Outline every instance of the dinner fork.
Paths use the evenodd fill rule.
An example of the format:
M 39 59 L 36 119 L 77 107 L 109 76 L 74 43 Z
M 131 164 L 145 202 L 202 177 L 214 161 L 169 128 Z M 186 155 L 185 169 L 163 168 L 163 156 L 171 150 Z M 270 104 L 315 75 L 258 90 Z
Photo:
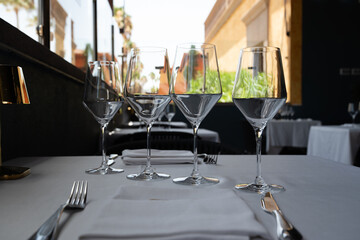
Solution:
M 213 155 L 207 154 L 204 157 L 203 163 L 204 162 L 206 164 L 217 164 L 218 156 L 218 154 Z
M 71 191 L 70 195 L 67 201 L 58 208 L 55 213 L 44 222 L 32 237 L 29 238 L 29 240 L 51 240 L 55 239 L 57 226 L 60 218 L 65 208 L 80 209 L 84 209 L 86 205 L 86 201 L 88 189 L 88 185 L 87 181 L 74 181 Z

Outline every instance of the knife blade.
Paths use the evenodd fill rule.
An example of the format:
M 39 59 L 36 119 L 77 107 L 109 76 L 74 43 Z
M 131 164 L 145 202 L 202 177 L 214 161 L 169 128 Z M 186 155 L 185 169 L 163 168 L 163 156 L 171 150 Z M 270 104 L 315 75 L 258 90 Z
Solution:
M 285 217 L 277 204 L 275 200 L 270 192 L 268 192 L 263 195 L 262 196 L 261 201 L 261 205 L 262 209 L 268 213 L 272 214 L 274 215 L 276 219 L 277 231 L 277 236 L 279 240 L 299 240 L 303 239 L 302 236 L 294 227 Z

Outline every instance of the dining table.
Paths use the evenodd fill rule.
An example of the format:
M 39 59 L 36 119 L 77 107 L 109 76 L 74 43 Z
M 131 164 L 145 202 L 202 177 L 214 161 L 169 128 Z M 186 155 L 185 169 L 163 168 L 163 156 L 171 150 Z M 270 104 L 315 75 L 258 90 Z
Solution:
M 171 178 L 190 174 L 193 164 L 172 164 L 156 165 L 156 171 L 170 173 L 170 179 L 159 181 L 133 181 L 126 178 L 127 174 L 141 171 L 143 165 L 126 165 L 118 158 L 113 166 L 124 169 L 124 173 L 105 175 L 93 175 L 85 173 L 85 170 L 100 164 L 100 156 L 61 156 L 23 157 L 4 162 L 3 164 L 30 167 L 31 174 L 21 179 L 0 181 L 0 238 L 9 240 L 28 239 L 39 227 L 68 197 L 72 183 L 76 180 L 86 180 L 89 186 L 86 207 L 82 210 L 65 210 L 59 224 L 57 239 L 61 240 L 78 239 L 128 239 L 114 237 L 111 232 L 122 232 L 130 228 L 134 231 L 166 231 L 162 226 L 176 227 L 189 226 L 189 222 L 176 223 L 177 216 L 162 217 L 167 212 L 161 212 L 162 206 L 167 207 L 175 203 L 179 203 L 177 211 L 180 219 L 183 214 L 192 214 L 191 209 L 199 214 L 188 220 L 195 219 L 190 228 L 195 229 L 199 226 L 207 227 L 209 232 L 216 229 L 225 236 L 216 239 L 226 239 L 227 230 L 229 224 L 239 228 L 251 229 L 255 226 L 265 235 L 265 239 L 276 239 L 276 222 L 274 217 L 261 209 L 261 194 L 243 192 L 234 188 L 235 184 L 253 182 L 256 172 L 256 157 L 252 155 L 219 155 L 217 164 L 199 164 L 199 170 L 203 175 L 216 177 L 221 180 L 218 184 L 206 186 L 186 186 L 174 184 Z M 262 175 L 267 183 L 284 185 L 286 191 L 273 195 L 286 218 L 292 223 L 305 239 L 348 240 L 359 239 L 360 205 L 360 168 L 326 160 L 318 157 L 303 155 L 263 155 L 262 160 Z M 166 191 L 177 197 L 163 201 L 155 197 L 146 200 L 143 194 L 158 193 Z M 86 238 L 87 234 L 106 229 L 106 234 L 110 234 L 110 238 Z M 246 212 L 250 220 L 239 221 L 237 215 L 239 208 Z M 235 194 L 230 203 L 223 202 L 221 197 L 230 194 Z M 191 230 L 181 239 L 197 239 Z M 201 220 L 201 214 L 214 217 L 207 222 L 206 218 Z M 141 217 L 151 217 L 152 221 L 142 221 Z M 191 196 L 204 196 L 200 202 Z M 110 225 L 100 223 L 107 217 Z M 117 202 L 113 199 L 123 195 L 123 199 Z M 137 192 L 130 197 L 131 188 Z M 183 196 L 182 200 L 177 199 L 179 192 Z M 160 238 L 163 239 L 177 239 L 175 233 L 172 238 Z M 147 239 L 146 233 L 139 239 Z M 223 208 L 228 212 L 215 211 Z M 147 225 L 157 225 L 148 229 Z M 215 216 L 211 215 L 213 207 Z M 126 229 L 119 231 L 123 225 Z
M 312 126 L 310 130 L 307 151 L 307 155 L 320 157 L 328 160 L 350 165 L 359 165 L 360 163 L 357 159 L 358 154 L 360 154 L 360 124 L 344 124 L 340 125 Z
M 308 139 L 309 133 L 311 126 L 317 126 L 321 125 L 321 121 L 317 120 L 309 119 L 302 119 L 275 119 L 271 120 L 267 123 L 266 132 L 266 152 L 269 154 L 277 154 L 285 147 L 306 148 L 308 143 Z

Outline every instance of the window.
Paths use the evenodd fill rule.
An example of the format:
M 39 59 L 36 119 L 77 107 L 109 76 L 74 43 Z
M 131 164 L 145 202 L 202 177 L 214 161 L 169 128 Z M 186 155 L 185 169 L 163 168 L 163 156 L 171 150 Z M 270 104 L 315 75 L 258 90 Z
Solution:
M 94 59 L 93 52 L 94 47 L 93 40 L 93 20 L 92 1 L 80 0 L 73 1 L 61 0 L 51 0 L 50 9 L 50 50 L 54 52 L 79 68 L 85 71 L 87 62 Z
M 0 15 L 2 19 L 3 19 L 26 34 L 30 37 L 37 41 L 38 40 L 38 36 L 36 32 L 36 28 L 38 20 L 38 0 L 24 0 L 20 1 L 10 0 L 0 0 Z
M 122 52 L 122 38 L 118 26 L 113 17 L 113 13 L 111 5 L 112 1 L 98 0 L 91 1 L 87 0 L 23 0 L 19 1 L 11 0 L 0 0 L 0 15 L 3 19 L 28 35 L 36 41 L 44 42 L 44 46 L 49 46 L 50 50 L 54 52 L 83 71 L 86 71 L 87 62 L 97 59 L 100 60 L 115 60 Z M 42 16 L 49 16 L 49 28 L 46 28 L 46 19 L 42 19 Z M 97 19 L 97 31 L 95 31 L 94 24 L 95 8 Z M 37 33 L 43 34 L 43 40 L 39 40 L 39 36 Z M 43 29 L 37 27 L 41 21 Z M 37 29 L 42 30 L 37 32 Z

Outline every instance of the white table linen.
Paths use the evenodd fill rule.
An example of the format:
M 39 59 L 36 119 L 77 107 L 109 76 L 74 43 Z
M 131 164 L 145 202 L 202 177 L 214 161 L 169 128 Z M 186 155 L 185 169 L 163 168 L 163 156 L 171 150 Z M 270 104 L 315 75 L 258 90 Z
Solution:
M 360 126 L 356 125 L 352 125 L 346 124 L 347 125 L 331 126 L 321 126 L 311 127 L 309 136 L 309 140 L 307 150 L 307 155 L 315 156 L 350 165 L 354 165 L 355 161 L 356 155 L 360 148 Z
M 317 120 L 307 119 L 303 119 L 289 120 L 285 119 L 275 120 L 275 119 L 268 122 L 266 129 L 266 150 L 269 154 L 276 153 L 280 152 L 281 148 L 286 147 L 297 147 L 306 148 L 307 146 L 310 127 L 313 126 L 321 125 L 321 122 Z
M 166 164 L 192 163 L 194 162 L 194 155 L 191 151 L 183 150 L 165 150 L 151 149 L 151 165 Z M 133 165 L 146 164 L 147 158 L 147 149 L 127 149 L 122 152 L 122 158 L 123 162 L 127 165 Z
M 122 186 L 112 199 L 106 202 L 100 211 L 99 216 L 94 219 L 85 233 L 80 238 L 85 240 L 96 239 L 98 240 L 105 239 L 189 239 L 189 236 L 195 236 L 199 239 L 217 240 L 220 239 L 247 239 L 251 236 L 262 236 L 264 240 L 270 237 L 264 227 L 255 219 L 255 215 L 246 203 L 233 192 L 226 189 L 213 189 L 211 192 L 206 189 L 189 188 L 185 189 L 165 188 L 151 188 L 144 186 Z
M 4 164 L 31 167 L 32 174 L 22 179 L 10 181 L 0 181 L 0 239 L 28 239 L 35 231 L 67 198 L 74 180 L 87 180 L 89 184 L 88 204 L 84 210 L 80 211 L 65 210 L 60 223 L 60 231 L 58 240 L 78 239 L 80 235 L 86 232 L 93 220 L 97 218 L 107 201 L 123 186 L 136 186 L 152 188 L 168 188 L 176 190 L 191 189 L 203 189 L 210 192 L 216 189 L 223 189 L 232 192 L 235 184 L 253 181 L 256 173 L 256 159 L 254 155 L 220 155 L 217 165 L 201 164 L 200 171 L 203 175 L 216 177 L 220 178 L 220 183 L 212 186 L 193 188 L 172 183 L 171 179 L 154 182 L 147 182 L 131 181 L 126 178 L 126 174 L 140 171 L 143 166 L 125 165 L 121 161 L 117 161 L 113 166 L 126 169 L 124 173 L 103 176 L 86 174 L 85 169 L 98 166 L 101 160 L 101 156 L 39 157 L 18 158 Z M 310 156 L 263 155 L 262 160 L 263 176 L 268 183 L 280 184 L 286 187 L 286 192 L 274 195 L 275 199 L 285 215 L 297 228 L 305 239 L 348 240 L 358 239 L 359 235 L 360 207 L 360 172 L 360 168 L 342 164 Z M 255 213 L 257 219 L 266 229 L 271 236 L 276 240 L 276 225 L 274 217 L 264 212 L 260 206 L 260 195 L 238 192 L 238 196 L 249 205 L 250 209 Z M 172 178 L 189 175 L 192 169 L 191 164 L 156 165 L 157 171 L 169 173 Z M 217 200 L 215 203 L 222 204 Z

